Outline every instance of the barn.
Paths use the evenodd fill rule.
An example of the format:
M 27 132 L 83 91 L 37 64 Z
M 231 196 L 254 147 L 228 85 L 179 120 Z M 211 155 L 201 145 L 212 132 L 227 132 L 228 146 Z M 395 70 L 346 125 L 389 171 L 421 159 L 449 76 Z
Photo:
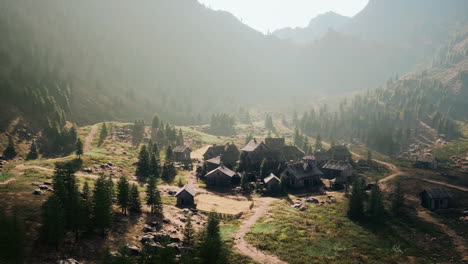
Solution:
M 223 165 L 220 165 L 219 167 L 209 172 L 205 175 L 205 181 L 207 185 L 207 186 L 214 187 L 231 187 L 233 183 L 234 184 L 237 183 L 240 179 L 239 175 L 235 172 Z
M 178 191 L 175 196 L 176 196 L 177 200 L 177 206 L 180 207 L 186 207 L 195 206 L 195 202 L 194 198 L 196 194 L 196 192 L 194 188 L 191 185 L 187 184 Z

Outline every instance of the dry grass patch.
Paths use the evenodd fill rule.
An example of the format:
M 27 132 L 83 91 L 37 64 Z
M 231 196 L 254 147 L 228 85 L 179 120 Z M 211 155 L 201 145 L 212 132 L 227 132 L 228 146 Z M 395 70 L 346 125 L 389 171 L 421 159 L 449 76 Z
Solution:
M 246 200 L 242 201 L 226 198 L 220 196 L 209 194 L 200 194 L 196 196 L 197 208 L 204 211 L 215 211 L 219 213 L 226 214 L 237 214 L 249 210 L 249 205 L 250 207 L 251 202 Z

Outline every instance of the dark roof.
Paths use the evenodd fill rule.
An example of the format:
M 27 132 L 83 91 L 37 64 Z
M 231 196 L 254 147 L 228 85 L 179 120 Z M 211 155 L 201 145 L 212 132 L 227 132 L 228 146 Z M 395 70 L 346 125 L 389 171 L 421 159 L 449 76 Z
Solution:
M 236 145 L 234 144 L 227 143 L 226 145 L 215 145 L 208 148 L 204 155 L 205 157 L 208 153 L 212 154 L 209 156 L 217 156 L 222 154 L 226 154 L 228 152 L 233 152 L 233 151 L 237 152 L 239 151 Z
M 285 144 L 285 139 L 283 138 L 265 138 L 265 143 L 269 148 L 273 150 L 280 151 L 283 147 Z
M 431 163 L 437 160 L 436 159 L 434 156 L 430 155 L 426 155 L 428 154 L 419 156 L 417 160 L 418 162 Z
M 298 162 L 294 163 L 290 163 L 288 164 L 286 169 L 290 174 L 298 179 L 306 178 L 316 176 L 322 176 L 323 174 L 315 165 L 307 162 Z
M 264 145 L 268 148 L 263 142 L 254 138 L 255 139 L 250 140 L 247 145 L 243 148 L 242 147 L 242 151 L 251 152 L 256 150 L 260 145 Z
M 341 171 L 352 168 L 352 166 L 348 161 L 330 160 L 323 165 L 322 169 L 326 169 L 337 170 Z
M 173 152 L 185 152 L 187 150 L 191 152 L 191 149 L 187 146 L 178 146 L 174 148 Z
M 435 199 L 440 199 L 449 198 L 451 197 L 450 193 L 446 190 L 442 189 L 426 189 L 422 192 L 426 192 L 430 198 Z
M 221 163 L 221 155 L 219 155 L 215 157 L 206 161 L 208 163 L 210 163 L 220 165 Z
M 280 179 L 272 173 L 271 174 L 263 180 L 265 181 L 263 182 L 267 183 L 271 181 L 272 180 L 277 180 L 275 181 L 280 182 Z
M 286 156 L 294 156 L 301 157 L 305 155 L 305 153 L 297 147 L 295 146 L 284 146 L 283 149 L 283 154 Z
M 185 191 L 191 195 L 194 196 L 196 195 L 196 190 L 190 185 L 188 184 L 186 185 L 179 190 L 175 195 L 176 196 L 177 196 L 184 191 Z
M 319 149 L 314 152 L 314 156 L 315 156 L 317 160 L 324 160 L 328 159 L 329 156 L 327 151 L 323 149 Z
M 342 145 L 338 145 L 331 147 L 328 151 L 331 155 L 332 153 L 334 154 L 347 155 L 351 155 L 351 153 L 346 146 Z
M 233 177 L 236 173 L 228 168 L 222 165 L 217 168 L 207 173 L 205 177 L 209 177 L 209 176 L 217 171 L 219 171 L 226 175 L 230 177 Z

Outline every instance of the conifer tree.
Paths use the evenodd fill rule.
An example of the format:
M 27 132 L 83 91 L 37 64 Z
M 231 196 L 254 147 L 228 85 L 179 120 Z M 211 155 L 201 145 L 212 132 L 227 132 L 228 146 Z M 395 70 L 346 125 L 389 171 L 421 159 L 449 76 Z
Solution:
M 130 200 L 129 209 L 130 211 L 138 213 L 141 212 L 141 205 L 140 194 L 138 188 L 139 187 L 135 184 L 132 184 L 132 185 L 130 189 Z
M 351 219 L 358 220 L 363 219 L 364 215 L 364 204 L 365 194 L 364 185 L 361 180 L 357 177 L 356 177 L 353 184 L 352 189 L 351 195 L 349 201 L 348 215 Z
M 102 176 L 96 180 L 94 189 L 93 194 L 94 201 L 93 208 L 94 222 L 94 226 L 98 229 L 103 233 L 105 229 L 109 228 L 111 226 L 112 218 L 112 192 L 110 188 L 111 185 L 105 177 L 104 175 L 100 175 Z
M 9 133 L 8 136 L 8 144 L 6 149 L 4 150 L 3 155 L 6 159 L 12 159 L 17 156 L 17 153 L 15 148 L 15 144 L 13 138 Z
M 173 151 L 171 146 L 169 145 L 166 149 L 166 156 L 165 158 L 166 162 L 168 161 L 172 161 L 173 159 Z
M 403 211 L 404 202 L 405 200 L 403 191 L 400 180 L 398 181 L 395 189 L 391 197 L 391 213 L 396 217 L 401 215 Z
M 35 141 L 32 141 L 30 149 L 30 151 L 27 156 L 26 159 L 29 160 L 34 160 L 38 158 L 38 153 L 36 143 Z
M 139 155 L 139 158 L 137 164 L 136 174 L 137 176 L 145 178 L 148 177 L 149 173 L 149 153 L 148 153 L 146 145 L 143 145 L 141 148 Z
M 108 134 L 108 132 L 107 127 L 105 122 L 104 121 L 101 127 L 101 131 L 100 133 L 98 145 L 101 146 Z
M 59 243 L 64 239 L 66 233 L 65 228 L 65 215 L 62 204 L 60 200 L 56 195 L 51 195 L 47 200 L 42 206 L 42 223 L 40 233 L 41 240 L 50 244 L 54 244 L 57 248 Z
M 149 176 L 153 176 L 157 178 L 160 177 L 160 169 L 159 160 L 158 160 L 156 155 L 153 153 L 151 156 L 151 158 L 149 166 Z
M 219 220 L 213 212 L 209 214 L 208 219 L 207 227 L 203 231 L 200 242 L 198 251 L 200 260 L 204 263 L 209 264 L 213 264 L 226 263 L 225 254 L 225 246 L 221 239 L 219 227 Z
M 184 238 L 183 239 L 183 245 L 187 247 L 191 247 L 194 245 L 195 239 L 195 232 L 192 223 L 191 215 L 189 215 L 188 214 L 187 219 L 183 233 Z
M 127 210 L 130 204 L 130 189 L 128 181 L 126 177 L 125 176 L 121 176 L 117 186 L 117 191 L 118 189 L 117 196 L 117 202 L 120 207 L 121 207 L 122 213 L 122 214 L 126 215 L 127 214 Z
M 315 150 L 317 150 L 322 149 L 323 145 L 322 147 L 321 137 L 320 134 L 318 135 L 317 136 L 315 144 Z
M 379 224 L 383 222 L 384 222 L 385 210 L 383 199 L 380 189 L 377 183 L 372 187 L 369 203 L 368 210 L 369 217 L 370 215 L 370 220 L 375 224 Z
M 81 159 L 81 157 L 84 153 L 83 147 L 83 143 L 82 143 L 81 139 L 78 138 L 75 144 L 75 154 L 79 157 L 77 158 Z
M 241 178 L 240 185 L 241 188 L 243 192 L 247 191 L 249 183 L 247 177 L 248 176 L 244 173 Z
M 150 212 L 153 214 L 162 215 L 162 203 L 159 191 L 157 188 L 156 183 L 156 178 L 154 177 L 150 177 L 148 183 L 146 190 L 146 203 L 150 208 Z

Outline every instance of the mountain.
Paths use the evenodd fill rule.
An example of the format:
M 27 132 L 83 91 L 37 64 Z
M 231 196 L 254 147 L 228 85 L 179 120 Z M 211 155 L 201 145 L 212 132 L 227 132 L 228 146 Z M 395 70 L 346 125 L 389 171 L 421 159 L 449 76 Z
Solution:
M 60 120 L 57 126 L 63 126 L 65 120 L 81 124 L 106 120 L 132 121 L 139 117 L 149 120 L 156 111 L 163 118 L 175 124 L 191 124 L 206 123 L 211 113 L 236 111 L 239 107 L 269 103 L 277 105 L 293 104 L 299 107 L 325 94 L 348 92 L 378 87 L 390 76 L 412 70 L 426 58 L 430 57 L 456 26 L 466 24 L 466 14 L 458 11 L 466 5 L 458 0 L 446 1 L 439 13 L 423 5 L 421 9 L 429 14 L 413 15 L 420 13 L 412 3 L 405 5 L 406 1 L 371 0 L 365 9 L 342 26 L 342 30 L 329 30 L 320 38 L 308 45 L 299 45 L 291 41 L 263 35 L 242 23 L 231 14 L 206 8 L 195 0 L 142 0 L 137 2 L 122 0 L 103 0 L 99 1 L 23 0 L 23 1 L 0 1 L 0 33 L 2 37 L 0 44 L 0 102 L 3 107 L 15 108 L 15 112 L 27 114 L 30 120 L 51 124 L 50 120 Z M 317 27 L 328 17 L 337 17 L 333 13 L 311 23 L 311 27 Z M 398 17 L 399 21 L 384 22 L 381 18 L 382 14 Z M 397 29 L 377 31 L 379 27 L 386 30 L 392 22 Z M 48 115 L 39 115 L 45 108 Z M 435 23 L 440 23 L 439 27 L 429 27 Z
M 350 20 L 350 18 L 330 11 L 326 13 L 319 15 L 311 20 L 306 28 L 302 28 L 298 27 L 294 28 L 289 28 L 291 27 L 276 30 L 272 34 L 276 36 L 281 39 L 289 39 L 293 40 L 298 43 L 305 44 L 317 39 L 321 38 L 329 29 L 339 29 Z

